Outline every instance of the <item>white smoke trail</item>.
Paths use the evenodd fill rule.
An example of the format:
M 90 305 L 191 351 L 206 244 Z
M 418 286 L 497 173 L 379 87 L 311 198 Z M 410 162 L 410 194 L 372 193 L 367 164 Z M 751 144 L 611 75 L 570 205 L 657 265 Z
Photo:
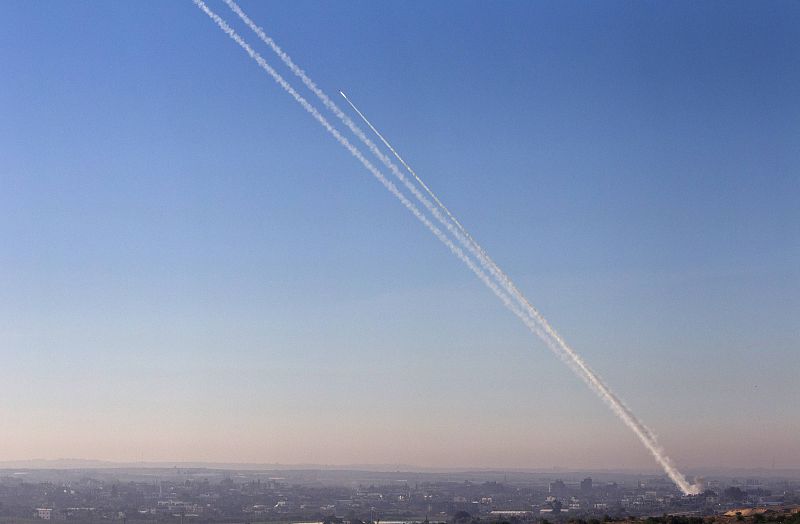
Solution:
M 346 96 L 340 91 L 343 97 L 406 168 L 427 193 L 436 202 L 436 206 L 423 195 L 415 185 L 404 176 L 397 167 L 335 103 L 277 44 L 242 10 L 234 0 L 223 0 L 229 7 L 284 63 L 320 100 L 323 104 L 353 132 L 365 145 L 404 185 L 443 226 L 451 232 L 460 243 L 476 257 L 481 264 L 520 304 L 523 308 L 533 313 L 532 317 L 544 322 L 544 327 L 549 330 L 549 325 L 539 313 L 516 288 L 511 280 L 487 254 L 449 210 L 374 127 Z M 552 329 L 551 335 L 560 340 L 560 336 Z M 447 218 L 441 214 L 443 210 Z
M 387 142 L 379 136 L 437 203 L 439 208 L 434 206 L 401 174 L 397 168 L 331 100 L 291 60 L 285 53 L 250 20 L 232 0 L 224 0 L 290 68 L 370 149 L 412 192 L 417 199 L 475 256 L 483 267 L 487 269 L 523 308 L 522 310 L 459 248 L 455 245 L 424 215 L 353 146 L 334 128 L 222 19 L 208 8 L 202 0 L 194 0 L 195 4 L 200 8 L 227 34 L 235 41 L 280 85 L 355 157 L 430 230 L 441 241 L 473 271 L 529 329 L 546 343 L 548 347 L 569 364 L 582 380 L 595 390 L 612 410 L 639 438 L 674 482 L 687 494 L 695 490 L 677 470 L 656 442 L 654 436 L 610 390 L 604 383 L 566 343 L 541 315 L 525 298 L 448 210 Z M 440 208 L 449 216 L 450 222 L 441 215 Z
M 636 435 L 654 457 L 656 461 L 681 490 L 687 494 L 699 492 L 699 487 L 690 485 L 674 465 L 661 447 L 657 443 L 654 433 L 638 419 L 620 398 L 616 396 L 595 372 L 589 368 L 583 360 L 550 325 L 549 323 L 516 287 L 513 282 L 494 262 L 464 227 L 404 160 L 396 150 L 344 93 L 340 91 L 341 95 L 405 168 L 409 171 L 453 222 L 462 232 L 464 237 L 473 245 L 479 259 L 483 259 L 494 271 L 489 270 L 499 281 L 504 289 L 515 298 L 529 315 L 538 322 L 547 334 L 556 341 L 555 347 L 548 344 L 560 358 L 570 365 L 580 378 L 590 386 L 612 410 Z
M 419 220 L 475 274 L 501 301 L 509 310 L 522 320 L 531 331 L 550 345 L 552 342 L 537 324 L 506 295 L 491 278 L 487 275 L 457 246 L 422 213 L 402 192 L 365 158 L 361 152 L 344 137 L 306 100 L 250 46 L 220 17 L 215 13 L 201 0 L 192 1 L 204 12 L 260 66 L 265 71 L 310 114 L 346 149 L 376 178 Z
M 313 81 L 301 68 L 294 63 L 290 56 L 286 53 L 232 0 L 223 0 L 230 8 L 252 30 L 319 99 L 340 121 L 348 127 L 351 131 L 392 173 L 412 194 L 462 245 L 476 257 L 485 270 L 489 271 L 504 287 L 509 288 L 510 280 L 500 271 L 498 267 L 469 235 L 465 229 L 417 175 L 412 171 L 414 178 L 437 203 L 436 206 L 419 191 L 418 187 L 408 179 L 381 149 L 377 147 L 355 123 Z M 524 304 L 512 291 L 512 296 L 525 308 Z M 442 209 L 447 216 L 442 215 Z
M 436 206 L 421 193 L 418 188 L 401 173 L 397 167 L 335 103 L 277 44 L 242 10 L 234 0 L 223 0 L 230 8 L 284 63 L 320 100 L 323 104 L 353 132 L 365 145 L 411 192 L 438 221 L 455 236 L 458 241 L 476 257 L 479 261 L 525 309 L 532 313 L 533 318 L 543 322 L 546 329 L 561 344 L 566 345 L 541 315 L 527 300 L 508 277 L 497 265 L 413 170 L 406 164 L 393 147 L 389 144 L 345 95 L 340 91 L 350 105 L 400 161 L 438 205 Z M 440 210 L 443 210 L 447 217 L 443 216 Z
M 234 0 L 223 0 L 230 8 L 284 63 L 322 102 L 336 116 L 340 119 L 418 200 L 479 262 L 521 306 L 535 320 L 540 323 L 542 328 L 558 341 L 559 345 L 566 346 L 542 315 L 530 304 L 509 278 L 485 252 L 447 208 L 442 203 L 414 171 L 400 158 L 402 162 L 418 182 L 438 205 L 435 205 L 422 194 L 417 187 L 400 172 L 398 168 L 335 103 L 316 84 L 277 44 L 242 10 Z M 399 159 L 399 155 L 366 119 L 348 99 L 348 102 Z M 574 366 L 572 358 L 559 349 L 553 349 L 566 362 Z M 447 216 L 443 216 L 442 209 Z
M 234 0 L 223 0 L 285 64 L 392 172 L 412 193 L 457 239 L 522 307 L 556 343 L 551 349 L 570 365 L 573 369 L 591 388 L 595 390 L 612 410 L 638 437 L 668 475 L 684 493 L 695 492 L 696 488 L 690 485 L 659 446 L 654 435 L 609 388 L 600 378 L 563 339 L 518 289 L 513 282 L 497 265 L 457 219 L 391 145 L 347 97 L 340 92 L 350 105 L 420 185 L 436 204 L 435 206 L 426 198 L 399 172 L 397 168 L 352 121 L 268 35 L 247 16 Z M 443 217 L 439 210 L 444 212 L 448 220 Z
M 512 301 L 476 264 L 437 227 L 389 180 L 365 158 L 358 148 L 354 146 L 335 128 L 277 72 L 219 16 L 215 13 L 201 0 L 192 1 L 215 22 L 217 26 L 239 45 L 265 71 L 297 102 L 313 117 L 378 180 L 419 220 L 443 243 L 477 275 L 481 280 L 512 312 L 523 320 L 527 319 L 527 315 L 515 305 Z M 530 328 L 536 330 L 540 337 L 545 335 L 538 330 L 538 325 Z

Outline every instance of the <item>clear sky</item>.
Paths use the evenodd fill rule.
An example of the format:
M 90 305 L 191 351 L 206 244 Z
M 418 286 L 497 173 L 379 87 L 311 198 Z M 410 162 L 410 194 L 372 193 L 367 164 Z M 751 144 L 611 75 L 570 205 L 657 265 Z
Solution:
M 190 460 L 344 464 L 403 463 L 430 466 L 655 468 L 653 461 L 612 414 L 439 243 L 198 9 L 189 2 L 5 2 L 0 32 L 0 460 L 68 457 L 119 460 Z M 243 2 L 242 6 L 331 96 L 342 88 L 364 110 L 559 331 L 654 430 L 677 463 L 684 468 L 800 466 L 800 329 L 800 5 L 796 2 Z M 231 22 L 236 18 L 220 1 L 209 6 Z M 234 26 L 255 46 L 257 39 L 239 22 Z M 260 44 L 266 60 L 279 62 Z

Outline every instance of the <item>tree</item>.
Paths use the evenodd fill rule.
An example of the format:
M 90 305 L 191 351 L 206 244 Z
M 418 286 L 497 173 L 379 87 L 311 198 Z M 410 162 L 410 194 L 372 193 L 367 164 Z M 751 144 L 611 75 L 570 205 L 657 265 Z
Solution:
M 462 510 L 455 513 L 453 517 L 454 522 L 458 524 L 463 524 L 468 523 L 472 520 L 472 516 L 467 512 Z

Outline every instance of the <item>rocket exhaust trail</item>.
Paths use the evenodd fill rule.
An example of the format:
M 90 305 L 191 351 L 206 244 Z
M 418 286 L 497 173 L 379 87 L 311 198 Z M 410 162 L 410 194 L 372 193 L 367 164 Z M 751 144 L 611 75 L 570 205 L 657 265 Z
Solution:
M 535 320 L 541 322 L 550 335 L 557 339 L 562 346 L 567 346 L 559 335 L 552 329 L 543 317 L 527 300 L 510 279 L 488 255 L 482 248 L 409 166 L 401 159 L 399 155 L 377 131 L 374 127 L 370 126 L 406 167 L 425 190 L 439 205 L 433 205 L 419 190 L 364 133 L 314 82 L 258 25 L 232 0 L 223 0 L 229 7 L 284 63 L 320 100 L 332 112 L 338 117 L 419 201 L 467 250 L 475 256 L 484 269 L 490 273 L 522 307 L 528 311 Z M 443 216 L 442 209 L 448 217 Z
M 528 316 L 505 294 L 489 276 L 484 273 L 478 265 L 456 245 L 425 215 L 388 179 L 364 157 L 360 150 L 354 146 L 335 128 L 304 98 L 278 73 L 220 17 L 209 8 L 203 0 L 193 0 L 194 4 L 215 22 L 217 26 L 233 40 L 299 104 L 348 151 L 391 193 L 447 247 L 500 299 L 507 308 L 524 321 Z M 531 330 L 538 330 L 538 326 L 532 325 Z M 544 336 L 540 331 L 536 331 L 540 336 Z
M 624 404 L 566 343 L 519 291 L 425 184 L 378 132 L 381 139 L 424 189 L 437 203 L 438 207 L 433 205 L 364 134 L 311 80 L 263 31 L 251 21 L 232 0 L 223 0 L 281 59 L 326 106 L 369 148 L 456 239 L 477 258 L 479 263 L 498 281 L 493 281 L 457 246 L 423 214 L 354 147 L 333 127 L 238 35 L 219 16 L 215 14 L 200 0 L 194 0 L 195 4 L 217 23 L 219 27 L 235 41 L 278 83 L 354 156 L 440 240 L 478 276 L 481 281 L 555 353 L 566 362 L 637 436 L 668 475 L 685 494 L 696 491 L 677 470 L 658 445 L 652 432 L 642 424 Z M 509 293 L 518 304 L 514 303 L 505 292 Z M 449 217 L 443 217 L 441 210 Z M 498 282 L 506 292 L 498 287 Z
M 671 479 L 686 493 L 696 491 L 685 479 L 657 444 L 655 436 L 603 382 L 566 343 L 516 287 L 509 277 L 504 273 L 463 226 L 389 143 L 344 94 L 339 92 L 437 205 L 435 206 L 426 198 L 399 172 L 395 166 L 336 105 L 276 43 L 241 10 L 234 0 L 223 0 L 285 64 L 384 164 L 411 192 L 456 238 L 501 285 L 556 343 L 551 349 L 571 367 L 609 406 L 638 437 Z
M 545 328 L 549 329 L 549 325 L 515 286 L 510 279 L 485 252 L 453 215 L 399 155 L 357 109 L 359 114 L 425 190 L 436 202 L 436 207 L 423 195 L 415 185 L 408 180 L 390 160 L 365 134 L 314 82 L 277 44 L 242 10 L 234 0 L 223 0 L 228 6 L 284 63 L 320 100 L 336 116 L 362 141 L 365 145 L 404 185 L 443 226 L 469 251 L 477 258 L 480 263 L 519 303 L 522 307 L 532 313 L 532 317 L 538 321 L 543 321 Z M 550 335 L 560 340 L 560 336 L 550 328 Z M 446 213 L 447 219 L 442 214 L 442 210 Z M 355 109 L 354 105 L 348 100 L 349 104 Z M 566 345 L 562 340 L 561 345 Z M 347 101 L 346 96 L 341 92 Z
M 320 100 L 332 113 L 339 118 L 418 200 L 466 249 L 475 256 L 484 269 L 488 271 L 535 320 L 542 321 L 545 328 L 549 330 L 549 325 L 514 285 L 510 279 L 485 252 L 453 215 L 390 145 L 367 121 L 371 128 L 392 151 L 431 197 L 436 201 L 437 205 L 433 205 L 419 190 L 364 133 L 313 81 L 258 25 L 232 0 L 223 0 L 229 7 L 284 63 Z M 550 335 L 560 340 L 559 335 L 551 329 Z M 447 216 L 442 216 L 442 209 Z M 366 121 L 363 114 L 358 113 Z M 355 108 L 349 100 L 349 104 Z
M 555 345 L 548 343 L 549 347 L 572 368 L 575 373 L 584 381 L 635 434 L 665 472 L 685 494 L 697 493 L 697 488 L 689 483 L 676 467 L 658 444 L 654 433 L 638 419 L 620 398 L 616 396 L 604 382 L 563 339 L 550 325 L 549 323 L 516 287 L 509 277 L 500 269 L 457 219 L 415 172 L 388 141 L 346 95 L 343 91 L 338 91 L 350 106 L 405 168 L 411 174 L 452 221 L 479 254 L 484 257 L 487 264 L 496 270 L 491 271 L 502 285 L 553 340 Z
M 419 220 L 428 228 L 437 239 L 441 242 L 473 272 L 500 300 L 514 314 L 535 334 L 548 344 L 552 343 L 538 325 L 502 290 L 498 287 L 497 283 L 484 273 L 478 265 L 456 245 L 439 229 L 388 179 L 364 157 L 360 150 L 354 146 L 335 128 L 277 72 L 219 16 L 215 13 L 201 0 L 193 0 L 196 6 L 214 21 L 219 28 L 233 40 L 299 104 L 346 149 Z
M 391 172 L 434 217 L 469 251 L 476 257 L 485 270 L 492 274 L 505 288 L 509 285 L 503 281 L 504 276 L 498 273 L 499 269 L 479 247 L 475 241 L 465 237 L 466 231 L 451 214 L 446 218 L 442 213 L 443 205 L 439 201 L 437 206 L 421 193 L 417 186 L 406 177 L 397 167 L 336 104 L 313 81 L 303 70 L 292 61 L 291 57 L 280 48 L 238 5 L 234 0 L 223 0 L 230 8 L 284 63 L 319 99 L 338 119 L 350 129 L 353 133 Z M 430 195 L 434 195 L 415 174 L 414 176 Z M 511 294 L 519 302 L 519 298 Z
M 346 95 L 342 90 L 338 91 L 351 107 L 405 168 L 428 194 L 453 223 L 475 247 L 483 251 L 477 243 L 464 227 L 443 203 L 439 199 L 417 174 L 406 162 L 384 137 Z
M 284 63 L 318 98 L 330 111 L 334 113 L 392 173 L 412 194 L 456 239 L 468 251 L 476 258 L 484 270 L 488 271 L 491 275 L 531 317 L 534 321 L 539 323 L 548 335 L 555 338 L 561 347 L 568 347 L 556 332 L 552 329 L 544 318 L 526 299 L 509 278 L 485 252 L 458 221 L 415 173 L 411 173 L 417 181 L 438 204 L 434 205 L 397 167 L 333 101 L 322 91 L 304 71 L 243 11 L 234 0 L 223 0 L 229 7 Z M 571 367 L 576 366 L 576 359 L 557 348 L 550 348 Z M 620 400 L 616 400 L 617 408 L 629 411 Z M 583 371 L 575 370 L 584 380 Z M 596 376 L 591 382 L 601 382 Z M 443 208 L 449 219 L 442 214 Z M 600 394 L 603 399 L 610 396 Z M 650 431 L 644 428 L 645 432 L 652 435 Z

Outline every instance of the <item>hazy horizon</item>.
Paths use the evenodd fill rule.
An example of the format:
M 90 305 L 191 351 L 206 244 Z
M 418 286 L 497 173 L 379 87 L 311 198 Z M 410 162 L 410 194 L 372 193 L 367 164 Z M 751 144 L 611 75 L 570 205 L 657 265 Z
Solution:
M 176 468 L 222 471 L 316 471 L 343 472 L 350 471 L 394 474 L 413 473 L 446 474 L 471 473 L 496 473 L 554 475 L 585 474 L 623 474 L 664 477 L 664 472 L 656 465 L 646 468 L 591 468 L 569 467 L 475 467 L 467 465 L 448 467 L 435 467 L 407 464 L 328 464 L 300 463 L 296 464 L 268 463 L 209 462 L 186 461 L 122 462 L 73 458 L 39 459 L 0 461 L 0 469 L 42 470 L 81 469 L 89 470 L 144 469 L 170 470 Z M 793 478 L 800 473 L 800 467 L 737 468 L 733 467 L 716 466 L 699 469 L 685 468 L 690 475 L 746 475 L 760 477 L 774 477 L 787 476 Z

